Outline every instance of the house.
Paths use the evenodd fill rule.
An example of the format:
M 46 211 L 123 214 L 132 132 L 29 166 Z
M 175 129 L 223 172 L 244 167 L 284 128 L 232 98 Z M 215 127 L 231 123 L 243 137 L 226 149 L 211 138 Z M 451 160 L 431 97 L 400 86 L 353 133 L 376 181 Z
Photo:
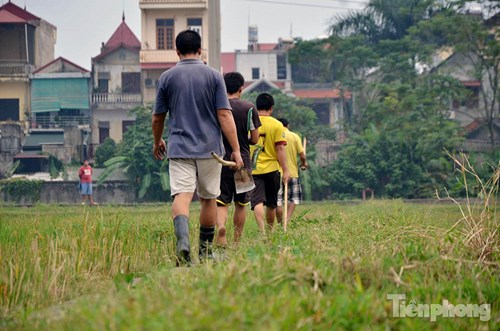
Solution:
M 31 110 L 32 115 L 31 120 L 31 128 L 36 129 L 60 127 L 90 126 L 90 105 L 89 101 L 90 73 L 88 70 L 81 67 L 62 57 L 59 57 L 33 72 L 31 76 L 31 101 L 32 105 Z
M 288 61 L 287 50 L 294 45 L 293 39 L 289 38 L 280 38 L 277 43 L 258 43 L 258 27 L 254 25 L 249 26 L 248 46 L 247 50 L 237 50 L 234 52 L 226 52 L 221 54 L 221 66 L 223 72 L 237 71 L 241 73 L 247 82 L 257 81 L 261 79 L 265 79 L 275 83 L 279 82 L 286 85 L 289 90 L 291 79 L 291 67 Z
M 27 129 L 31 110 L 30 93 L 30 74 L 43 65 L 53 60 L 56 40 L 56 27 L 26 10 L 19 7 L 9 0 L 9 1 L 0 7 L 0 121 L 17 121 L 23 124 L 24 129 Z
M 220 70 L 220 0 L 140 0 L 139 5 L 141 12 L 141 40 L 140 63 L 142 71 L 142 81 L 143 103 L 150 103 L 154 101 L 156 90 L 156 84 L 162 72 L 172 67 L 179 61 L 175 48 L 175 38 L 178 33 L 187 29 L 196 30 L 202 37 L 202 52 L 201 59 L 215 69 Z
M 33 159 L 45 157 L 48 153 L 66 163 L 75 161 L 79 162 L 88 157 L 88 145 L 90 133 L 90 72 L 63 57 L 59 57 L 33 72 L 31 76 L 31 95 L 32 111 L 31 124 L 23 146 L 23 153 L 15 157 L 25 159 Z
M 455 98 L 451 98 L 450 103 L 449 117 L 459 122 L 461 126 L 466 126 L 475 120 L 483 116 L 481 109 L 484 105 L 480 97 L 481 89 L 491 89 L 486 81 L 478 79 L 475 75 L 475 63 L 478 59 L 472 54 L 467 54 L 455 52 L 431 70 L 431 72 L 437 72 L 440 74 L 449 76 L 454 78 L 460 82 L 466 90 L 466 94 Z
M 92 110 L 92 123 L 91 127 L 92 135 L 91 143 L 93 147 L 101 143 L 108 137 L 117 142 L 122 140 L 123 135 L 135 120 L 135 116 L 130 114 L 130 110 L 142 104 L 141 85 L 141 71 L 139 59 L 141 44 L 139 40 L 126 23 L 123 15 L 121 23 L 106 43 L 102 45 L 100 54 L 92 59 L 92 92 L 91 96 Z

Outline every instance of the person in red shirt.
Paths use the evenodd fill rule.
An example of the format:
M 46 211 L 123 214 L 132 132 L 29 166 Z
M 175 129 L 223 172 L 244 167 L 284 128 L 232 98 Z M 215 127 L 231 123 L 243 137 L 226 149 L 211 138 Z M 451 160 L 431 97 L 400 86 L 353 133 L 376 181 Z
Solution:
M 80 186 L 80 190 L 82 197 L 82 203 L 80 203 L 84 206 L 85 202 L 87 196 L 90 203 L 90 205 L 96 205 L 98 204 L 93 201 L 92 190 L 92 174 L 93 170 L 91 166 L 89 165 L 88 160 L 85 160 L 83 165 L 79 170 Z

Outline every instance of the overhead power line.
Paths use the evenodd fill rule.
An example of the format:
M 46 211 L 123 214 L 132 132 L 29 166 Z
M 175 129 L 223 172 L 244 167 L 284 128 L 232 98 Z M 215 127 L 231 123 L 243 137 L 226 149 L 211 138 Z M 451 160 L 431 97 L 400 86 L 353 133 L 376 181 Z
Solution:
M 334 6 L 317 4 L 305 3 L 298 3 L 286 1 L 285 2 L 270 0 L 241 0 L 239 1 L 254 2 L 263 3 L 274 4 L 292 6 L 297 6 L 315 8 L 326 8 L 330 9 L 351 10 L 359 10 L 364 8 L 358 7 L 359 8 Z M 354 2 L 357 4 L 367 4 L 364 2 Z M 351 2 L 353 1 L 348 1 Z

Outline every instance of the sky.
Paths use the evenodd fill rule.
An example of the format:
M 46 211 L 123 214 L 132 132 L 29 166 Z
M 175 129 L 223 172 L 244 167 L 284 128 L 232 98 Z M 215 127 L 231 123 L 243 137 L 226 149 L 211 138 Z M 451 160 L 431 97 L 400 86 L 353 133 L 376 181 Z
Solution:
M 353 10 L 363 9 L 367 0 L 221 0 L 221 41 L 223 53 L 247 48 L 248 25 L 257 25 L 259 32 L 259 42 L 276 42 L 281 37 L 300 37 L 304 39 L 312 39 L 326 34 L 329 23 L 335 17 Z M 125 12 L 126 22 L 139 39 L 141 38 L 139 0 L 11 0 L 18 6 L 25 7 L 31 13 L 44 19 L 57 27 L 56 57 L 62 56 L 86 69 L 90 69 L 91 58 L 99 55 L 101 43 L 107 41 L 121 22 L 122 12 Z M 1 5 L 9 0 L 0 0 Z

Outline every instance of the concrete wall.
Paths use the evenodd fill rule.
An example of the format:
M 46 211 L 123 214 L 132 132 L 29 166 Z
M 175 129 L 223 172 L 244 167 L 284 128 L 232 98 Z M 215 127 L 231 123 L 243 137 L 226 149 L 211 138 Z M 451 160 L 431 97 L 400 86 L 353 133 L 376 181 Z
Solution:
M 21 151 L 22 146 L 21 145 L 24 135 L 21 125 L 14 123 L 1 123 L 0 126 L 1 133 L 0 144 L 0 152 L 7 153 L 15 154 Z
M 72 181 L 55 181 L 51 182 L 44 182 L 41 190 L 39 203 L 79 204 L 81 201 L 81 197 L 78 188 L 78 182 Z M 98 187 L 94 183 L 93 192 L 93 196 L 95 201 L 101 204 L 130 204 L 136 202 L 135 194 L 131 188 L 129 187 L 127 182 L 121 181 L 109 181 Z M 24 205 L 31 205 L 35 203 L 28 199 L 21 199 L 21 201 L 13 201 L 1 191 L 0 192 L 0 202 Z
M 57 30 L 55 26 L 47 22 L 42 19 L 39 26 L 36 29 L 36 41 L 35 64 L 37 68 L 39 68 L 50 62 L 54 60 L 55 56 L 55 47 L 57 36 Z
M 21 143 L 24 137 L 24 134 L 22 128 L 19 124 L 11 123 L 2 123 L 0 126 L 1 133 L 0 146 L 0 178 L 3 178 L 8 171 L 12 168 L 14 155 L 21 151 Z
M 6 173 L 12 168 L 13 164 L 13 160 L 14 154 L 10 153 L 0 152 L 0 178 L 4 178 Z M 1 190 L 0 193 L 1 195 Z

